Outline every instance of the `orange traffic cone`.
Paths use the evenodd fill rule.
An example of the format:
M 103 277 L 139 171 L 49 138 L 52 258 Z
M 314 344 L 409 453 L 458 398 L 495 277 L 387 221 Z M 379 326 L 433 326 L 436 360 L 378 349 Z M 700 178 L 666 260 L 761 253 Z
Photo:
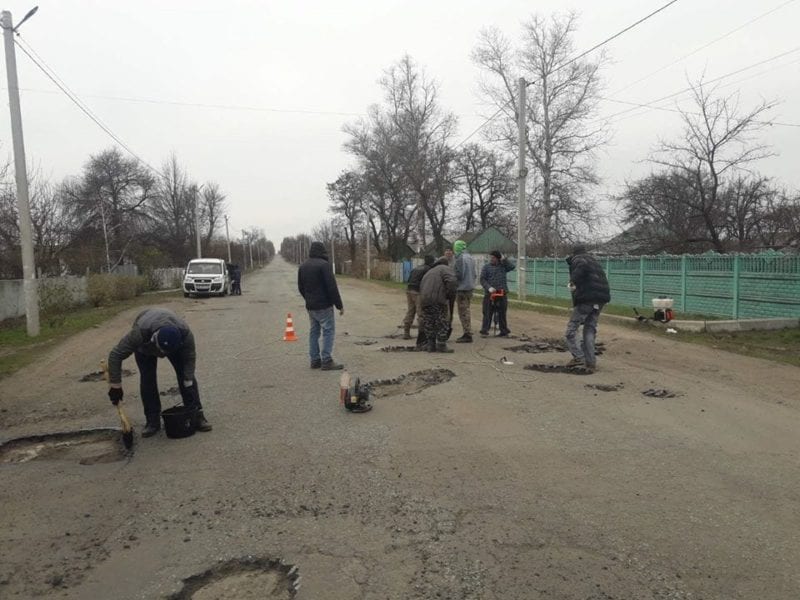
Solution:
M 285 332 L 283 339 L 285 341 L 299 341 L 295 333 L 292 316 L 291 313 L 287 313 L 287 318 Z

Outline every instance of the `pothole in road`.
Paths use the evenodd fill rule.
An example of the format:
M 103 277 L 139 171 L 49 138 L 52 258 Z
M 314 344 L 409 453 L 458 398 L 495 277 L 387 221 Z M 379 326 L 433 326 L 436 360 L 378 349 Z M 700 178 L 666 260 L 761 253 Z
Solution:
M 97 371 L 86 374 L 79 379 L 80 382 L 93 382 L 100 381 L 104 380 L 105 376 L 104 371 Z M 122 377 L 128 377 L 134 374 L 134 372 L 127 369 L 122 369 Z
M 390 379 L 383 379 L 370 382 L 368 384 L 372 397 L 381 398 L 399 395 L 413 395 L 429 387 L 445 383 L 455 377 L 455 373 L 447 369 L 429 369 L 406 374 Z
M 243 559 L 236 559 L 225 562 L 203 572 L 183 580 L 183 587 L 181 591 L 170 596 L 168 600 L 290 600 L 295 597 L 299 587 L 300 579 L 297 567 L 286 564 L 278 560 L 248 557 Z
M 527 370 L 531 370 L 548 373 L 562 373 L 578 375 L 587 375 L 593 373 L 584 366 L 577 366 L 569 367 L 565 365 L 537 364 L 530 364 L 522 367 Z
M 408 345 L 406 346 L 389 346 L 381 347 L 381 351 L 386 352 L 412 352 L 417 351 L 417 347 L 414 345 Z
M 675 392 L 667 389 L 659 388 L 649 388 L 651 389 L 644 390 L 640 393 L 645 396 L 657 398 L 673 398 L 677 397 L 681 395 L 679 392 Z
M 125 451 L 122 443 L 120 430 L 112 428 L 101 428 L 30 436 L 12 439 L 0 445 L 0 464 L 23 463 L 38 460 L 76 462 L 83 465 L 101 464 L 124 460 L 128 455 Z
M 624 383 L 621 382 L 616 384 L 586 384 L 585 387 L 587 388 L 605 392 L 610 392 L 622 390 L 624 387 Z
M 377 340 L 364 340 L 362 341 L 358 341 L 354 342 L 354 345 L 359 345 L 364 346 L 373 345 L 377 343 Z
M 504 349 L 515 352 L 539 353 L 554 352 L 568 352 L 566 341 L 553 338 L 545 338 L 543 339 L 532 339 L 520 345 L 508 347 Z M 596 344 L 595 354 L 599 355 L 603 354 L 605 347 L 604 343 L 600 342 Z

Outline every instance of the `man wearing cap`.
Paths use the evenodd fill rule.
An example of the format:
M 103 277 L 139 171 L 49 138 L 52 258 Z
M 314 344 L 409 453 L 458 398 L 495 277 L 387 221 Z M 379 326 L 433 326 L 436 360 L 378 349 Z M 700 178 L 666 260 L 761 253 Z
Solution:
M 588 253 L 584 245 L 577 245 L 572 249 L 572 253 L 566 260 L 569 266 L 570 280 L 568 285 L 571 292 L 574 308 L 567 326 L 565 338 L 573 358 L 566 365 L 570 367 L 581 366 L 592 373 L 596 368 L 595 341 L 598 321 L 604 305 L 610 302 L 610 289 L 607 277 L 602 267 L 595 257 Z M 577 342 L 577 329 L 582 326 L 582 343 Z
M 493 315 L 497 313 L 499 329 L 498 337 L 507 337 L 510 333 L 507 323 L 507 301 L 508 287 L 506 274 L 515 268 L 514 262 L 507 258 L 503 258 L 499 251 L 494 250 L 489 253 L 490 262 L 483 266 L 480 277 L 480 283 L 484 290 L 482 327 L 480 333 L 483 337 L 488 335 Z
M 455 270 L 457 281 L 457 286 L 455 303 L 463 331 L 462 336 L 456 339 L 456 343 L 472 343 L 471 320 L 471 301 L 477 276 L 475 262 L 472 256 L 466 251 L 467 243 L 462 240 L 457 240 L 453 246 L 455 254 Z
M 161 403 L 157 380 L 157 359 L 166 357 L 173 366 L 184 406 L 194 411 L 193 419 L 195 428 L 199 431 L 210 431 L 212 427 L 205 418 L 202 409 L 195 372 L 196 355 L 194 337 L 186 322 L 169 309 L 154 307 L 142 311 L 135 319 L 132 328 L 109 353 L 108 362 L 110 387 L 108 394 L 114 406 L 123 399 L 123 391 L 121 383 L 122 361 L 133 354 L 140 372 L 140 393 L 147 424 L 142 431 L 142 437 L 150 437 L 160 430 Z

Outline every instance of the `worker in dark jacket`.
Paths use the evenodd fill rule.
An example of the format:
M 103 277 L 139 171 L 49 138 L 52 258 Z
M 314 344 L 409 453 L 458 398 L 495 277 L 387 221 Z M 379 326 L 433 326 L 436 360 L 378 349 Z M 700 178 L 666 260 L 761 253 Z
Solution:
M 411 339 L 410 330 L 416 314 L 419 322 L 421 320 L 421 309 L 419 306 L 419 293 L 421 280 L 435 262 L 435 258 L 431 255 L 425 255 L 423 264 L 416 267 L 410 272 L 406 291 L 407 307 L 407 311 L 403 321 L 404 333 L 403 339 Z M 418 322 L 418 329 L 422 330 L 421 323 Z
M 169 309 L 152 307 L 143 311 L 135 318 L 132 328 L 111 351 L 108 358 L 109 380 L 109 397 L 114 406 L 124 398 L 121 380 L 123 360 L 133 354 L 140 372 L 140 393 L 147 424 L 142 431 L 142 437 L 150 437 L 160 430 L 161 403 L 157 380 L 157 359 L 166 357 L 172 365 L 177 376 L 178 386 L 184 406 L 194 411 L 193 418 L 195 428 L 200 431 L 210 431 L 212 427 L 205 418 L 202 409 L 195 372 L 196 354 L 194 337 L 186 322 Z
M 331 370 L 340 370 L 344 365 L 334 362 L 332 355 L 335 331 L 334 305 L 341 315 L 345 314 L 343 305 L 334 274 L 323 243 L 316 241 L 311 243 L 308 259 L 298 268 L 298 289 L 304 299 L 310 322 L 309 343 L 310 367 L 314 369 Z M 320 333 L 322 337 L 322 349 L 319 344 Z
M 457 282 L 454 269 L 449 266 L 446 258 L 438 259 L 428 272 L 423 276 L 420 286 L 420 304 L 422 311 L 422 318 L 425 341 L 424 349 L 430 352 L 452 352 L 446 344 L 449 333 L 448 306 L 449 300 L 455 297 Z
M 493 250 L 489 255 L 489 262 L 483 266 L 480 276 L 480 283 L 484 290 L 483 305 L 483 318 L 480 333 L 483 337 L 488 335 L 494 313 L 498 316 L 499 333 L 497 337 L 507 337 L 510 333 L 507 323 L 508 287 L 506 274 L 515 268 L 514 261 L 508 258 L 503 258 L 499 251 Z
M 566 331 L 566 342 L 573 357 L 566 366 L 583 366 L 592 373 L 596 368 L 595 341 L 598 321 L 602 307 L 610 301 L 610 288 L 605 272 L 595 257 L 588 253 L 583 245 L 575 245 L 571 255 L 566 260 L 569 266 L 570 278 L 569 285 L 574 307 Z M 576 338 L 579 326 L 583 326 L 582 344 L 578 344 Z

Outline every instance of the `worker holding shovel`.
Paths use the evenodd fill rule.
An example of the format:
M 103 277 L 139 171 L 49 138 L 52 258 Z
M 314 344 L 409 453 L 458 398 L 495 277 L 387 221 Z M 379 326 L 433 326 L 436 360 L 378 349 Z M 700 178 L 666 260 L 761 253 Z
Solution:
M 210 431 L 212 427 L 205 418 L 202 409 L 195 372 L 196 353 L 194 337 L 187 323 L 168 309 L 153 307 L 143 311 L 135 318 L 132 328 L 111 351 L 108 358 L 109 380 L 109 398 L 115 406 L 124 398 L 121 382 L 122 361 L 133 354 L 140 372 L 140 392 L 147 424 L 142 431 L 142 437 L 150 437 L 160 430 L 161 404 L 156 375 L 158 359 L 166 357 L 173 366 L 184 406 L 193 411 L 193 424 L 197 431 Z

